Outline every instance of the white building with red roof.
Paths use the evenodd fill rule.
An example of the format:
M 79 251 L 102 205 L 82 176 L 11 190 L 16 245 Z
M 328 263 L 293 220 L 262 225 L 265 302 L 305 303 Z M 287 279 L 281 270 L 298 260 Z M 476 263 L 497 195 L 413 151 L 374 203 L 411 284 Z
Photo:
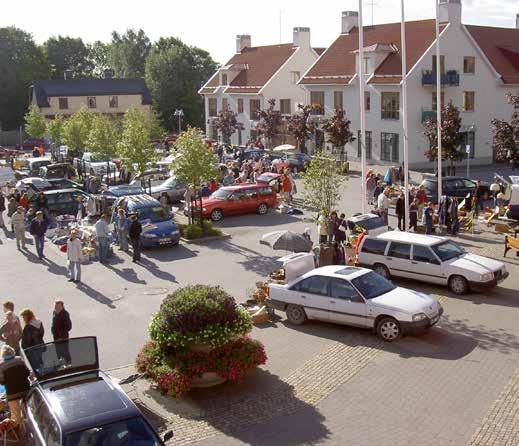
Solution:
M 238 115 L 237 120 L 244 125 L 244 130 L 239 131 L 232 136 L 231 143 L 240 145 L 256 138 L 255 129 L 258 117 L 258 111 L 267 107 L 270 99 L 276 99 L 276 108 L 286 115 L 295 113 L 297 105 L 308 101 L 308 93 L 298 82 L 302 74 L 317 60 L 322 49 L 312 48 L 310 29 L 301 27 L 293 29 L 293 42 L 286 44 L 259 46 L 255 47 L 251 45 L 251 37 L 247 35 L 238 35 L 236 39 L 236 54 L 217 71 L 199 91 L 205 99 L 206 135 L 218 140 L 218 133 L 213 123 L 217 113 L 228 105 Z M 280 138 L 279 143 L 287 142 Z
M 514 28 L 497 28 L 462 24 L 461 17 L 462 8 L 461 0 L 440 0 L 440 38 L 441 54 L 440 61 L 443 103 L 451 101 L 461 110 L 464 145 L 471 145 L 471 164 L 489 164 L 493 162 L 492 131 L 490 123 L 493 118 L 510 119 L 512 108 L 505 100 L 506 92 L 519 92 L 519 14 Z M 364 26 L 364 69 L 367 85 L 365 97 L 368 163 L 397 165 L 403 163 L 403 142 L 401 88 L 401 36 L 400 23 Z M 344 108 L 355 132 L 360 128 L 359 85 L 357 76 L 358 52 L 358 12 L 349 11 L 342 14 L 342 33 L 302 77 L 299 83 L 309 91 L 310 104 L 316 105 L 314 113 L 317 120 L 330 117 L 336 108 Z M 435 19 L 406 22 L 409 143 L 409 166 L 416 168 L 433 167 L 424 154 L 430 148 L 423 134 L 423 122 L 430 117 L 435 118 L 436 94 Z M 348 158 L 357 159 L 361 156 L 358 140 L 347 146 Z M 317 135 L 318 145 L 328 146 L 322 133 Z

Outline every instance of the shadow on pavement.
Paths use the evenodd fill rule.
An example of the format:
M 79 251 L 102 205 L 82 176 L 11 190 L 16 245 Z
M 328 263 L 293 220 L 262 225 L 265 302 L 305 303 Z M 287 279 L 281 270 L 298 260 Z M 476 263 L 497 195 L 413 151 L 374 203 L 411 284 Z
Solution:
M 329 437 L 329 430 L 323 425 L 324 417 L 315 407 L 298 398 L 294 393 L 293 387 L 268 371 L 259 368 L 251 372 L 243 382 L 222 385 L 214 388 L 194 389 L 181 401 L 164 397 L 154 390 L 143 391 L 145 396 L 152 399 L 158 410 L 154 410 L 150 420 L 152 423 L 159 413 L 163 420 L 174 415 L 184 418 L 189 411 L 188 420 L 198 421 L 211 426 L 217 431 L 208 437 L 221 433 L 246 443 L 259 446 L 315 444 Z M 173 423 L 174 441 L 182 444 L 196 433 L 198 426 L 177 426 Z M 164 421 L 155 427 L 164 429 Z M 269 423 L 274 423 L 277 427 L 264 427 Z
M 77 289 L 91 298 L 96 301 L 102 304 L 107 306 L 112 309 L 115 309 L 116 307 L 113 302 L 114 302 L 103 294 L 99 292 L 83 282 L 77 284 Z
M 236 216 L 225 217 L 222 221 L 214 224 L 214 227 L 220 228 L 249 227 L 273 227 L 292 223 L 300 221 L 300 217 L 303 215 L 295 216 L 272 211 L 265 215 L 251 214 Z
M 149 249 L 142 251 L 142 257 L 155 260 L 159 262 L 168 262 L 178 260 L 186 259 L 196 257 L 200 251 L 191 249 L 185 245 L 180 244 L 177 246 L 172 246 L 163 248 L 153 249 Z
M 147 283 L 146 280 L 140 279 L 138 278 L 136 273 L 134 269 L 132 268 L 125 268 L 119 269 L 115 268 L 112 264 L 106 264 L 106 267 L 112 271 L 120 277 L 125 280 L 136 284 L 140 284 L 144 285 Z
M 146 258 L 142 257 L 140 263 L 140 265 L 153 275 L 159 279 L 170 282 L 178 283 L 175 276 L 168 272 L 161 270 L 157 265 L 157 264 Z

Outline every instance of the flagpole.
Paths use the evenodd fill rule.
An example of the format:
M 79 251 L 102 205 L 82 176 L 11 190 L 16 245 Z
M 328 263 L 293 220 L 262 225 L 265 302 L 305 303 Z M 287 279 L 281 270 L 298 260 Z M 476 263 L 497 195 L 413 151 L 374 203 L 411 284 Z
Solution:
M 366 131 L 365 114 L 365 80 L 363 62 L 364 64 L 364 46 L 363 25 L 362 0 L 359 0 L 359 39 L 358 68 L 360 104 L 360 134 L 361 156 L 361 186 L 362 208 L 362 213 L 365 214 L 366 212 L 367 199 L 366 194 L 366 156 L 365 135 Z
M 409 230 L 409 165 L 408 134 L 407 94 L 407 74 L 406 51 L 405 13 L 404 0 L 401 0 L 401 48 L 402 70 L 402 110 L 403 132 L 404 134 L 403 143 L 404 155 L 403 153 L 404 175 L 404 190 L 405 204 L 404 227 L 405 232 Z
M 436 0 L 436 74 L 437 88 L 436 92 L 437 112 L 437 149 L 438 171 L 438 204 L 442 195 L 442 123 L 441 110 L 442 106 L 441 101 L 441 79 L 440 46 L 439 5 L 439 0 Z

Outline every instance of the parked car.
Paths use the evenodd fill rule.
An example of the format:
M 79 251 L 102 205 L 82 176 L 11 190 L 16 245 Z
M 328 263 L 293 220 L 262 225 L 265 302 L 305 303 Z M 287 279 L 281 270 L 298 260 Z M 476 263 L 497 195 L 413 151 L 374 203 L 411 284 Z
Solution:
M 171 202 L 177 202 L 183 199 L 186 191 L 186 185 L 178 180 L 176 177 L 172 176 L 165 181 L 161 184 L 156 186 L 151 187 L 150 195 L 158 200 L 165 194 L 168 195 Z
M 21 192 L 38 192 L 52 189 L 52 184 L 48 180 L 38 177 L 27 177 L 22 179 L 17 182 L 15 187 Z
M 443 313 L 443 309 L 437 301 L 426 294 L 395 286 L 388 280 L 374 272 L 364 268 L 333 265 L 310 270 L 289 283 L 283 284 L 269 283 L 269 296 L 267 306 L 278 310 L 285 311 L 289 322 L 296 325 L 301 325 L 309 319 L 314 319 L 373 329 L 382 340 L 390 342 L 407 333 L 421 333 L 437 323 Z
M 301 172 L 305 171 L 309 164 L 310 164 L 311 158 L 308 154 L 302 153 L 294 153 L 286 155 L 286 158 L 288 163 L 288 167 L 295 173 Z
M 270 172 L 266 172 L 257 177 L 256 179 L 256 183 L 260 184 L 266 184 L 274 188 L 274 190 L 278 193 L 280 192 L 281 184 L 282 174 Z
M 16 169 L 14 173 L 15 177 L 17 180 L 28 177 L 35 177 L 39 175 L 40 168 L 53 163 L 50 158 L 37 157 L 35 158 L 25 158 L 15 160 L 15 165 L 21 166 L 18 168 L 14 167 Z
M 360 265 L 372 268 L 376 272 L 387 279 L 393 276 L 413 279 L 424 282 L 446 285 L 455 293 L 460 295 L 465 294 L 473 287 L 494 287 L 509 275 L 503 262 L 498 261 L 485 257 L 468 253 L 453 241 L 441 237 L 392 231 L 375 236 L 366 236 L 361 242 L 359 248 L 358 261 Z
M 208 197 L 202 199 L 202 214 L 203 218 L 209 218 L 214 221 L 218 221 L 222 220 L 224 216 L 252 213 L 256 213 L 263 215 L 267 213 L 269 209 L 278 206 L 277 195 L 273 188 L 263 183 L 244 183 L 244 184 L 222 187 Z
M 57 163 L 53 164 L 49 164 L 40 168 L 39 171 L 39 176 L 46 179 L 63 178 L 69 179 L 76 176 L 76 171 L 73 166 L 67 163 Z
M 51 189 L 71 189 L 69 188 L 75 189 L 82 190 L 83 186 L 80 184 L 71 180 L 64 178 L 51 178 L 46 180 L 51 186 Z
M 170 176 L 170 170 L 164 167 L 165 168 L 155 168 L 147 170 L 134 176 L 130 183 L 132 185 L 137 185 L 141 186 L 145 188 L 158 186 L 164 183 L 164 181 L 168 180 Z
M 164 446 L 164 442 L 172 437 L 171 430 L 164 435 L 164 441 L 155 433 L 152 426 L 132 401 L 117 383 L 99 369 L 97 342 L 95 337 L 81 337 L 52 342 L 25 349 L 22 354 L 26 363 L 36 380 L 23 401 L 22 408 L 25 438 L 22 443 L 27 446 L 76 446 L 91 445 L 95 446 L 114 445 L 118 446 L 129 445 Z
M 49 212 L 53 215 L 77 215 L 77 197 L 79 196 L 84 200 L 88 199 L 89 195 L 81 190 L 75 189 L 59 189 L 57 190 L 47 190 L 43 192 L 47 199 Z M 36 194 L 30 198 L 31 205 L 35 204 L 38 195 Z
M 388 227 L 383 218 L 376 214 L 369 213 L 367 214 L 361 214 L 355 215 L 347 219 L 347 225 L 350 231 L 354 232 L 356 227 L 360 228 L 361 230 L 365 230 L 371 235 L 377 235 L 386 232 Z
M 144 190 L 141 186 L 137 185 L 120 185 L 116 186 L 110 186 L 100 194 L 107 198 L 108 203 L 111 205 L 116 201 L 123 197 L 146 194 Z
M 162 206 L 159 201 L 148 195 L 132 195 L 127 197 L 117 205 L 121 205 L 127 214 L 136 213 L 139 221 L 143 227 L 143 231 L 141 235 L 141 243 L 144 248 L 148 248 L 159 247 L 169 245 L 178 245 L 180 240 L 180 230 L 173 220 L 171 212 Z
M 442 193 L 447 196 L 461 198 L 465 198 L 470 193 L 471 195 L 476 187 L 476 181 L 461 177 L 442 177 Z M 437 177 L 428 177 L 422 181 L 421 185 L 423 185 L 427 193 L 428 201 L 432 201 L 434 203 L 438 203 L 438 181 Z M 480 186 L 483 193 L 483 199 L 487 199 L 491 195 L 489 185 L 482 182 Z
M 78 172 L 82 172 L 91 175 L 97 176 L 101 178 L 105 175 L 109 174 L 113 175 L 113 173 L 117 171 L 117 165 L 112 161 L 96 158 L 94 154 L 90 152 L 84 152 L 81 159 L 78 158 L 74 158 L 73 165 Z

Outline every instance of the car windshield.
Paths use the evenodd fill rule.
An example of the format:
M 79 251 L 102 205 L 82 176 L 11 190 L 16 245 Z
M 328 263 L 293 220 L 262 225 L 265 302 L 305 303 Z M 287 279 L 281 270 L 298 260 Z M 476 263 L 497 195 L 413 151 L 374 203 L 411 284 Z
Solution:
M 387 226 L 384 221 L 383 217 L 373 216 L 373 218 L 370 218 L 358 221 L 356 224 L 357 225 L 364 229 L 368 230 L 368 231 L 386 226 Z
M 273 180 L 275 178 L 270 174 L 262 174 L 255 180 L 258 181 L 263 182 L 267 182 L 267 183 Z
M 175 187 L 178 181 L 177 180 L 175 177 L 171 177 L 167 179 L 163 184 L 164 187 Z
M 451 241 L 447 241 L 440 243 L 431 247 L 436 254 L 440 259 L 442 261 L 447 261 L 461 256 L 466 253 L 460 246 L 455 243 Z
M 371 271 L 363 275 L 355 278 L 350 281 L 365 299 L 372 299 L 387 293 L 395 289 L 397 287 L 389 281 L 378 274 L 372 271 Z
M 227 190 L 223 188 L 220 188 L 212 194 L 211 194 L 210 198 L 220 199 L 223 200 L 227 199 L 232 195 L 232 191 L 231 190 Z
M 150 207 L 140 208 L 136 210 L 140 221 L 148 220 L 154 223 L 159 222 L 165 221 L 170 219 L 169 212 L 165 208 L 157 206 L 158 207 Z
M 107 445 L 114 446 L 159 446 L 160 443 L 156 435 L 141 416 L 129 419 L 72 433 L 66 436 L 66 446 L 103 446 Z

